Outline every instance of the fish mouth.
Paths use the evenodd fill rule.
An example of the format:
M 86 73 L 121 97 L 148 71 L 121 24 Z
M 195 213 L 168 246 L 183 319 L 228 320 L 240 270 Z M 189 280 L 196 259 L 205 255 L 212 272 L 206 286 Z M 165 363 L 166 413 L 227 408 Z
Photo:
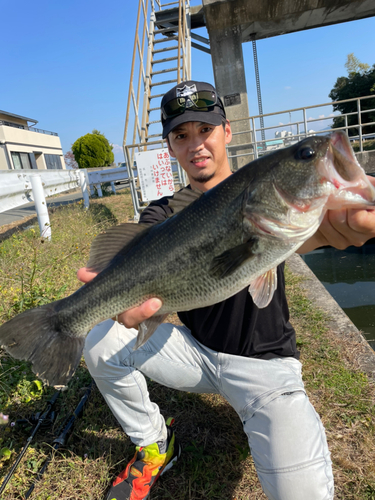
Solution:
M 350 142 L 346 134 L 341 131 L 332 133 L 329 146 L 329 155 L 331 155 L 337 172 L 345 181 L 354 181 L 358 175 L 358 168 L 359 164 L 351 147 Z
M 327 154 L 320 162 L 318 169 L 324 180 L 330 185 L 331 193 L 327 202 L 327 209 L 334 209 L 340 206 L 359 208 L 359 204 L 366 206 L 375 204 L 375 189 L 368 179 L 363 169 L 358 162 L 355 156 L 347 136 L 343 131 L 336 131 L 331 134 Z

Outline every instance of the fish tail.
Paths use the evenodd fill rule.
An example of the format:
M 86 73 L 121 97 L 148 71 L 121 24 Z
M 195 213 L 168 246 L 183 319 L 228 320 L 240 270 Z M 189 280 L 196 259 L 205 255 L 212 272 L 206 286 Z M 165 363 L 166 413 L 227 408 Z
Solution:
M 56 310 L 56 306 L 61 300 L 37 308 L 25 311 L 4 324 L 0 328 L 0 343 L 13 358 L 31 361 L 33 372 L 41 379 L 49 385 L 66 385 L 74 373 L 80 361 L 85 340 L 83 336 L 78 336 L 60 327 L 59 314 Z

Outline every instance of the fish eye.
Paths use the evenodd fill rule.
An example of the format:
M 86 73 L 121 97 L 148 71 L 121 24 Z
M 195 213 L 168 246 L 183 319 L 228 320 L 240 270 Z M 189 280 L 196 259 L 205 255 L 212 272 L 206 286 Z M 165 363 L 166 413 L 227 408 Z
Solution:
M 314 156 L 315 158 L 315 151 L 310 147 L 304 147 L 302 148 L 297 150 L 296 155 L 295 154 L 296 159 L 304 160 L 308 160 L 313 158 Z

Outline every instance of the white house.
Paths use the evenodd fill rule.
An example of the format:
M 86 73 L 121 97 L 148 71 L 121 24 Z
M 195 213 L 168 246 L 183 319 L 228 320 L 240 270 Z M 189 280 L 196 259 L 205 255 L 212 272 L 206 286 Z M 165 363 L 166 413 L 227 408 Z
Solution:
M 27 169 L 65 169 L 65 164 L 60 139 L 57 133 L 47 131 L 35 128 L 37 121 L 33 119 L 21 116 L 0 110 L 0 170 Z

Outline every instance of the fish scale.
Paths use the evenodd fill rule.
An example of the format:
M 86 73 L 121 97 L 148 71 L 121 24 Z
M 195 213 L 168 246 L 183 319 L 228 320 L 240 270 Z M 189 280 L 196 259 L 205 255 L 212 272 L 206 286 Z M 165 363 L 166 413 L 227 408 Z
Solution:
M 66 298 L 20 314 L 0 327 L 0 342 L 13 357 L 32 361 L 34 372 L 43 380 L 52 385 L 65 385 L 73 374 L 80 360 L 86 334 L 96 324 L 142 303 L 148 298 L 159 297 L 162 301 L 162 308 L 152 317 L 140 325 L 136 346 L 140 346 L 149 338 L 168 313 L 186 311 L 214 304 L 226 299 L 247 287 L 257 307 L 267 307 L 277 286 L 276 267 L 315 233 L 326 210 L 332 208 L 374 206 L 375 190 L 356 161 L 347 138 L 342 132 L 336 132 L 330 137 L 311 137 L 285 149 L 276 151 L 248 164 L 205 193 L 197 193 L 187 188 L 176 194 L 170 204 L 174 214 L 162 223 L 152 226 L 125 224 L 112 228 L 95 239 L 92 245 L 88 267 L 98 274 L 94 279 Z

